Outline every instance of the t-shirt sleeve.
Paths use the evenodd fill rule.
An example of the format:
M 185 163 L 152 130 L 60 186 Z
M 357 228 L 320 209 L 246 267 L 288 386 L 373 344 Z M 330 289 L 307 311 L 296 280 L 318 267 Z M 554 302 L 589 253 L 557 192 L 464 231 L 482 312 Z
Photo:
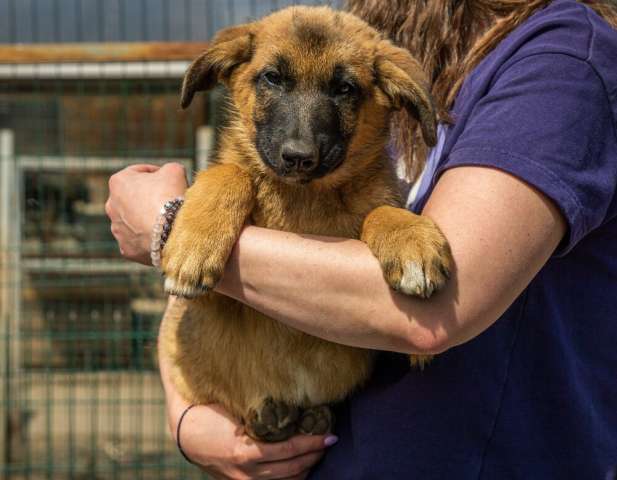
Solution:
M 439 168 L 436 177 L 446 169 L 464 165 L 486 166 L 503 170 L 523 180 L 549 197 L 561 211 L 570 230 L 555 254 L 565 254 L 589 232 L 603 223 L 613 196 L 617 179 L 617 158 L 607 150 L 614 147 L 615 127 L 609 100 L 602 80 L 588 62 L 565 54 L 542 53 L 525 57 L 511 64 L 499 72 L 486 94 L 476 105 L 465 122 L 465 128 Z

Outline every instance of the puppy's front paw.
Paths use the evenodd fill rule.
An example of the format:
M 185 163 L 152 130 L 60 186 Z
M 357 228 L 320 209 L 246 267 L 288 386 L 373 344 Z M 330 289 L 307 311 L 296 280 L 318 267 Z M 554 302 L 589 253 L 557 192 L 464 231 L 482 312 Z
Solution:
M 204 285 L 193 285 L 186 283 L 177 282 L 174 278 L 166 277 L 164 283 L 164 291 L 169 294 L 190 299 L 197 297 L 204 294 L 208 292 L 209 287 Z
M 192 218 L 188 215 L 182 216 L 182 210 L 173 225 L 172 232 L 163 250 L 161 265 L 166 278 L 164 287 L 167 293 L 189 298 L 202 295 L 215 287 L 223 273 L 227 259 L 240 232 L 236 225 L 229 224 L 221 214 L 215 218 L 209 217 Z
M 392 288 L 407 294 L 427 298 L 444 286 L 449 278 L 453 262 L 448 242 L 435 224 L 429 218 L 416 215 L 406 210 L 387 206 L 383 206 L 372 211 L 365 220 L 362 233 L 362 239 L 370 248 L 381 264 L 385 278 Z
M 220 279 L 232 249 L 239 236 L 244 223 L 252 208 L 254 200 L 252 182 L 249 174 L 233 164 L 214 165 L 198 174 L 195 184 L 187 191 L 185 203 L 179 212 L 168 240 L 162 252 L 161 266 L 166 277 L 165 288 L 167 293 L 188 297 L 195 297 L 213 289 Z

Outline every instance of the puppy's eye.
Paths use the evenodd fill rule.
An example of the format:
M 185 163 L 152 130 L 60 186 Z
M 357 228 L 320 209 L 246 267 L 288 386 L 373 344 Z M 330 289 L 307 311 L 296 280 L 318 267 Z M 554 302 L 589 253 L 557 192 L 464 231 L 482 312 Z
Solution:
M 269 85 L 274 86 L 278 86 L 282 85 L 282 78 L 280 74 L 278 72 L 274 71 L 268 71 L 263 74 L 264 79 Z
M 348 95 L 352 94 L 355 90 L 355 86 L 352 83 L 348 82 L 342 82 L 335 87 L 335 94 L 343 96 L 344 95 Z

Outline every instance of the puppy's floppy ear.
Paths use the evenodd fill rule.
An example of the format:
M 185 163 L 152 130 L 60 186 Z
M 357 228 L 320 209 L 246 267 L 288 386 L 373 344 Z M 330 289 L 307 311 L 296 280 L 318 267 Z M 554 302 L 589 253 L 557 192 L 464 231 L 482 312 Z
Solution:
M 436 114 L 426 76 L 421 66 L 407 50 L 394 46 L 389 40 L 381 40 L 377 47 L 375 63 L 375 69 L 377 84 L 389 99 L 393 109 L 398 110 L 404 108 L 419 121 L 425 143 L 430 147 L 436 144 Z
M 253 24 L 244 24 L 227 28 L 221 31 L 213 38 L 209 47 L 204 53 L 192 62 L 187 71 L 183 81 L 181 97 L 181 105 L 184 109 L 189 106 L 196 92 L 210 89 L 220 82 L 228 80 L 234 68 L 243 63 L 249 61 L 252 55 Z

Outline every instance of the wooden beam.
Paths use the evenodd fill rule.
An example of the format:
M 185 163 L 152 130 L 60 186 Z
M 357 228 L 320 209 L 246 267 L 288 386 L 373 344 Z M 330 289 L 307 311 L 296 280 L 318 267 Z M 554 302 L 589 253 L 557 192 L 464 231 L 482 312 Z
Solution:
M 130 62 L 192 60 L 207 48 L 207 42 L 153 42 L 131 43 L 111 43 L 85 43 L 63 44 L 0 44 L 0 64 L 22 64 L 96 62 Z

